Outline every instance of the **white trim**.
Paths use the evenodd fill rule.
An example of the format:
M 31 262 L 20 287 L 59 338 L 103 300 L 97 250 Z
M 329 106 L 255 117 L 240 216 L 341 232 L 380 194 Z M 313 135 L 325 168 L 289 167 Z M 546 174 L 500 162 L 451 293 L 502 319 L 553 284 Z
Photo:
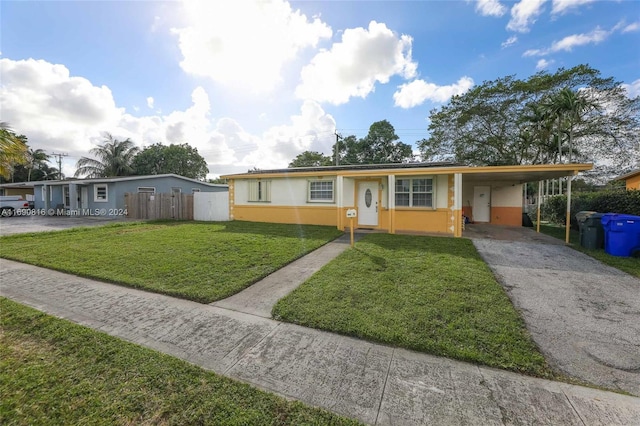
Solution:
M 462 173 L 455 173 L 454 176 L 454 210 L 462 210 Z
M 108 202 L 108 184 L 104 183 L 100 183 L 102 184 L 95 184 L 93 185 L 94 191 L 94 202 Z M 99 196 L 99 188 L 104 188 L 104 198 L 103 198 Z

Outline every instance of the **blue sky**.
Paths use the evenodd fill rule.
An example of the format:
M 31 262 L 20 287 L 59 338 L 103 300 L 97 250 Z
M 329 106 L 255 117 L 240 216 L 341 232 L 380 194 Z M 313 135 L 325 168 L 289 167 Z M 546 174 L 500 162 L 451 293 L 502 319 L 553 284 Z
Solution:
M 165 2 L 147 1 L 4 1 L 0 2 L 1 119 L 29 138 L 31 148 L 68 153 L 62 171 L 72 176 L 75 162 L 102 141 L 102 133 L 109 132 L 118 138 L 130 138 L 141 147 L 156 143 L 188 143 L 196 147 L 209 163 L 211 177 L 250 169 L 283 167 L 304 149 L 329 153 L 335 134 L 364 136 L 372 122 L 389 119 L 403 142 L 412 144 L 427 136 L 429 111 L 481 82 L 513 74 L 523 79 L 543 69 L 550 72 L 586 63 L 626 85 L 630 97 L 640 95 L 640 2 L 632 0 L 610 1 L 577 0 L 467 1 L 268 1 L 184 1 Z

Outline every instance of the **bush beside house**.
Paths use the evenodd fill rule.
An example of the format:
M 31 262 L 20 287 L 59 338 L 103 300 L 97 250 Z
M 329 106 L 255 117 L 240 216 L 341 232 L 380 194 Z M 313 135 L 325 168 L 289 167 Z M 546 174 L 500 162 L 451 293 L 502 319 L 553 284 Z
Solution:
M 572 194 L 571 207 L 572 222 L 575 223 L 575 213 L 582 211 L 595 211 L 605 213 L 615 213 L 635 215 L 640 216 L 640 190 L 610 190 L 612 191 L 590 192 Z M 566 205 L 567 199 L 566 195 L 559 195 L 548 198 L 542 206 L 541 213 L 543 220 L 564 225 L 566 216 Z

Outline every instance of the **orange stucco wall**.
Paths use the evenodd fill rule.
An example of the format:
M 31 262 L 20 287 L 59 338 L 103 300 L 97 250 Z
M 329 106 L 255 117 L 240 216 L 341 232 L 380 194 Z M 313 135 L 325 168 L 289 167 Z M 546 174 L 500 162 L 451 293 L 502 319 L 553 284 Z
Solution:
M 491 224 L 501 225 L 516 226 L 522 226 L 522 207 L 495 207 L 491 206 Z
M 628 190 L 637 189 L 635 190 L 640 190 L 640 173 L 639 175 L 631 177 L 627 179 L 626 180 L 626 189 Z
M 407 210 L 395 209 L 394 214 L 394 227 L 395 231 L 400 232 L 404 231 L 409 232 L 447 233 L 451 233 L 447 227 L 450 213 L 448 209 L 428 210 Z
M 272 206 L 267 203 L 261 203 L 254 205 L 237 205 L 233 206 L 233 219 L 245 221 L 276 223 L 313 224 L 317 225 L 338 226 L 337 220 L 336 209 L 335 205 L 325 206 Z

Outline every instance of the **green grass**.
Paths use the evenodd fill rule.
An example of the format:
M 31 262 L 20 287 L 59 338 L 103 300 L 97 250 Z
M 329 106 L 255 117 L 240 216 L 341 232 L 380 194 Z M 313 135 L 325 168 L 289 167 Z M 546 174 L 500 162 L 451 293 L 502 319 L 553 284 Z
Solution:
M 181 360 L 141 347 L 63 320 L 52 317 L 0 297 L 0 425 L 58 424 L 131 425 L 135 424 L 200 425 L 347 425 L 358 424 L 325 411 L 287 400 L 204 370 Z
M 19 261 L 91 278 L 112 282 L 205 303 L 225 298 L 238 292 L 287 264 L 342 234 L 336 228 L 319 226 L 240 222 L 234 221 L 221 223 L 171 222 L 120 224 L 94 228 L 79 228 L 56 232 L 15 235 L 0 238 L 0 257 Z
M 570 230 L 569 246 L 590 256 L 608 265 L 618 269 L 636 277 L 640 278 L 640 258 L 612 256 L 608 254 L 602 249 L 593 250 L 585 248 L 580 245 L 580 238 L 579 231 L 574 230 Z M 545 225 L 541 224 L 540 228 L 540 232 L 564 241 L 566 239 L 564 226 L 554 225 Z
M 436 237 L 425 237 L 379 234 L 370 234 L 323 268 L 292 293 L 278 302 L 272 311 L 275 318 L 303 325 L 442 356 L 483 364 L 542 377 L 552 377 L 552 373 L 543 356 L 532 341 L 523 321 L 490 270 L 480 257 L 470 240 Z

